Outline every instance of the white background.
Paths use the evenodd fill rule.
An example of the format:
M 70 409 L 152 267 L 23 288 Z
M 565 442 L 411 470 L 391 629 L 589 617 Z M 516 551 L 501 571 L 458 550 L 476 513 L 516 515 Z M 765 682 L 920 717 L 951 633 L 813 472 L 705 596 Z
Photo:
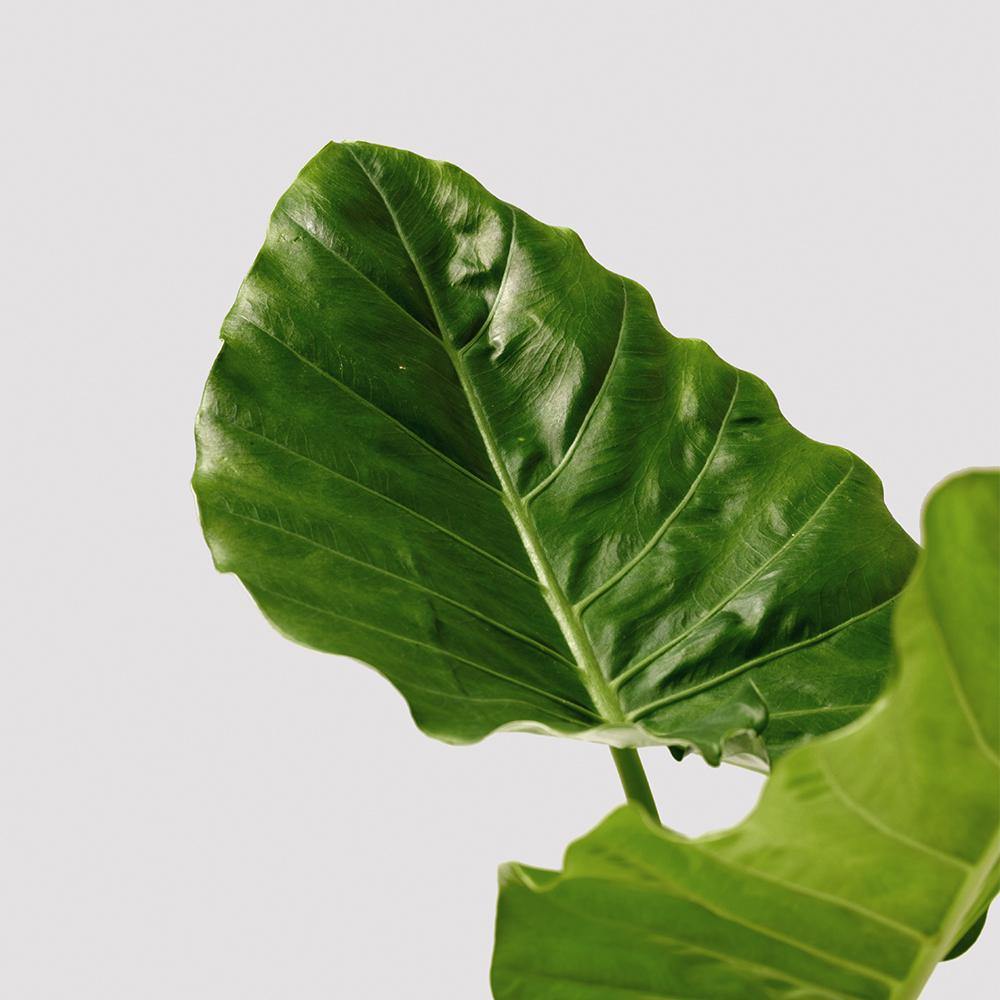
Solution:
M 193 460 L 191 426 L 219 324 L 261 240 L 270 208 L 301 166 L 328 138 L 366 138 L 454 161 L 536 217 L 577 228 L 598 260 L 647 284 L 672 332 L 706 339 L 728 360 L 763 375 L 797 427 L 857 451 L 883 476 L 891 510 L 915 534 L 922 497 L 946 473 L 995 460 L 1000 196 L 998 6 L 991 2 L 489 3 L 98 3 L 9 7 L 0 34 L 3 322 L 0 386 L 3 629 L 0 713 L 0 995 L 6 1000 L 305 1000 L 397 997 L 486 1000 L 497 863 L 513 858 L 556 866 L 565 843 L 589 829 L 622 798 L 605 749 L 514 734 L 460 750 L 420 736 L 390 685 L 359 665 L 289 645 L 269 629 L 235 579 L 216 576 L 200 536 L 188 480 Z M 674 764 L 664 751 L 645 754 L 667 821 L 688 833 L 735 823 L 753 805 L 760 779 L 739 770 Z M 944 1000 L 995 997 L 1000 916 L 996 913 L 976 951 L 938 972 L 924 996 Z

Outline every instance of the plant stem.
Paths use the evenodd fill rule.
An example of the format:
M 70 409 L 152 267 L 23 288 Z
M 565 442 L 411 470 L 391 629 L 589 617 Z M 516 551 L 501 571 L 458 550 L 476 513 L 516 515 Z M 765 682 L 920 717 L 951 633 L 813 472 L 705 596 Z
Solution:
M 643 806 L 653 819 L 660 823 L 659 816 L 649 783 L 637 750 L 633 748 L 623 749 L 612 747 L 611 752 L 627 798 L 631 802 L 636 802 Z

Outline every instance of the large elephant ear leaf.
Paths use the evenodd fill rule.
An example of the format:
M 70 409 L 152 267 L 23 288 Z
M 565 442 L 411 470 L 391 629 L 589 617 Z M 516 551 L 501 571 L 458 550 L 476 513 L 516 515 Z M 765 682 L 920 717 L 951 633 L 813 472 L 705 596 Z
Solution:
M 978 933 L 979 918 L 998 889 L 1000 835 L 1000 474 L 974 473 L 949 481 L 933 495 L 925 511 L 926 553 L 900 601 L 893 625 L 900 672 L 876 705 L 855 725 L 794 750 L 777 763 L 757 810 L 740 827 L 691 841 L 656 826 L 637 807 L 622 808 L 569 850 L 562 874 L 510 866 L 503 872 L 493 979 L 497 1000 L 622 1000 L 626 997 L 727 998 L 877 998 L 903 1000 L 917 996 L 938 961 L 960 952 Z
M 494 197 L 458 168 L 380 146 L 329 144 L 303 171 L 274 211 L 265 242 L 223 326 L 224 345 L 209 379 L 197 424 L 198 458 L 194 482 L 205 532 L 219 569 L 237 573 L 269 619 L 285 634 L 314 648 L 355 657 L 377 668 L 403 693 L 420 728 L 444 741 L 472 741 L 500 728 L 555 732 L 623 745 L 663 744 L 694 747 L 715 763 L 724 753 L 767 756 L 756 736 L 767 723 L 772 755 L 797 738 L 844 724 L 876 696 L 887 665 L 889 611 L 914 559 L 914 545 L 886 512 L 876 476 L 854 455 L 807 439 L 784 420 L 764 383 L 722 362 L 705 344 L 668 335 L 643 287 L 596 264 L 573 232 L 545 225 Z

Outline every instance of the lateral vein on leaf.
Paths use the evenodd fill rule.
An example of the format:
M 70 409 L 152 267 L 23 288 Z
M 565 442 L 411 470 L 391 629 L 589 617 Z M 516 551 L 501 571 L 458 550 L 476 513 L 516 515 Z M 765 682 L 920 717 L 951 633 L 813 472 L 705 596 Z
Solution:
M 773 965 L 756 962 L 683 939 L 618 916 L 611 917 L 588 912 L 587 917 L 595 922 L 642 931 L 650 940 L 679 945 L 683 949 L 701 953 L 734 967 L 748 969 L 826 994 L 839 1000 L 853 1000 L 850 996 L 811 980 L 806 980 Z M 669 894 L 689 902 L 725 921 L 785 945 L 824 963 L 891 986 L 899 981 L 879 970 L 855 963 L 759 925 L 747 921 L 695 895 L 678 891 L 678 886 L 658 878 Z M 553 907 L 575 916 L 577 912 L 551 896 L 548 901 Z M 640 863 L 639 867 L 651 871 Z M 631 856 L 628 861 L 635 863 Z
M 610 363 L 601 384 L 584 417 L 571 443 L 558 463 L 548 475 L 522 498 L 526 506 L 529 504 L 555 481 L 569 463 L 585 435 L 611 380 L 622 347 L 626 322 L 628 294 L 626 281 L 622 277 L 622 312 L 616 344 Z
M 890 840 L 926 854 L 942 862 L 965 871 L 971 870 L 974 866 L 958 856 L 934 847 L 900 832 L 894 829 L 860 803 L 848 793 L 833 771 L 825 755 L 817 750 L 816 757 L 821 769 L 823 776 L 834 795 L 846 809 L 854 814 L 873 830 Z
M 235 318 L 241 321 L 282 347 L 302 363 L 333 384 L 352 398 L 358 401 L 393 424 L 427 451 L 479 485 L 494 493 L 502 496 L 502 492 L 494 485 L 483 479 L 470 469 L 451 458 L 422 437 L 397 418 L 356 391 L 325 369 L 297 351 L 283 339 L 254 320 L 242 314 L 235 314 Z
M 467 343 L 457 350 L 459 355 L 464 355 L 468 350 L 490 326 L 502 297 L 506 288 L 516 235 L 517 219 L 517 209 L 511 206 L 511 232 L 504 267 L 494 300 L 491 304 L 486 317 L 476 332 Z
M 461 602 L 438 592 L 418 582 L 371 563 L 346 554 L 309 536 L 262 519 L 237 512 L 229 508 L 227 503 L 227 515 L 253 523 L 300 540 L 304 543 L 371 571 L 384 575 L 412 588 L 451 605 L 488 625 L 497 629 L 574 669 L 576 665 L 556 650 L 542 642 L 524 634 Z
M 740 382 L 740 376 L 737 372 L 735 379 L 733 393 L 726 412 L 722 420 L 714 441 L 704 463 L 684 496 L 678 504 L 667 516 L 655 532 L 639 551 L 618 570 L 594 590 L 574 605 L 575 610 L 579 615 L 594 601 L 613 587 L 633 569 L 655 546 L 693 498 L 714 460 L 731 416 L 738 393 Z
M 662 707 L 688 698 L 725 682 L 747 671 L 786 654 L 811 646 L 836 634 L 859 621 L 863 620 L 888 606 L 897 599 L 898 595 L 894 596 L 822 632 L 795 643 L 767 653 L 743 663 L 721 674 L 695 685 L 680 690 L 649 703 L 628 713 L 629 720 L 638 721 Z
M 840 966 L 849 970 L 891 984 L 899 981 L 882 970 L 847 959 L 774 929 L 747 919 L 704 897 L 685 889 L 679 883 L 665 879 L 660 872 L 631 856 L 627 856 L 628 862 L 653 876 L 669 893 L 691 902 L 718 917 L 738 926 L 798 949 L 834 966 Z
M 347 258 L 324 241 L 306 225 L 283 208 L 283 214 L 293 225 L 304 233 L 318 246 L 341 263 L 370 287 L 379 293 L 381 297 L 393 305 L 398 312 L 416 326 L 423 334 L 431 339 L 439 348 L 443 347 L 442 340 L 440 336 L 434 332 L 393 298 L 387 291 L 365 274 Z
M 417 646 L 462 663 L 502 681 L 507 682 L 551 701 L 573 709 L 599 722 L 603 721 L 590 709 L 578 703 L 554 694 L 520 679 L 496 670 L 476 661 L 471 660 L 440 646 L 418 640 L 310 603 L 269 588 L 254 584 L 254 589 L 313 611 L 348 623 L 357 627 L 376 632 L 403 643 Z M 564 716 L 558 716 L 553 711 L 553 715 L 575 725 L 580 720 Z
M 367 493 L 390 504 L 439 531 L 480 556 L 489 560 L 535 587 L 542 586 L 537 579 L 523 572 L 499 557 L 478 546 L 458 533 L 451 530 L 387 494 L 383 493 L 340 471 L 259 431 L 254 430 L 228 417 L 219 410 L 215 410 L 215 416 L 220 422 L 266 442 L 272 446 L 325 471 L 335 477 L 356 486 Z
M 955 693 L 956 700 L 967 721 L 974 740 L 984 756 L 996 767 L 1000 768 L 1000 759 L 983 734 L 978 720 L 975 716 L 958 673 L 955 658 L 946 637 L 945 632 L 938 618 L 934 602 L 927 601 L 927 620 L 931 622 L 939 638 L 950 682 Z
M 866 709 L 871 707 L 871 703 L 853 703 L 848 704 L 820 706 L 802 709 L 768 712 L 770 719 L 795 717 L 809 715 L 816 715 Z
M 611 686 L 617 690 L 630 679 L 662 655 L 675 647 L 723 609 L 748 586 L 755 581 L 786 551 L 802 537 L 853 472 L 855 465 L 853 458 L 846 472 L 802 525 L 791 533 L 789 537 L 747 577 L 704 615 L 687 628 L 625 670 L 611 681 Z
M 487 697 L 472 695 L 465 691 L 449 692 L 417 682 L 408 674 L 405 682 L 408 691 L 419 691 L 429 695 L 436 699 L 449 699 L 460 704 L 473 703 L 488 705 L 504 704 L 526 706 L 534 712 L 544 712 L 552 718 L 578 726 L 581 721 L 547 707 L 541 706 L 537 702 L 505 693 L 501 696 Z M 559 699 L 558 703 L 578 710 L 587 722 L 593 722 L 600 726 L 603 721 L 589 709 L 571 699 Z M 424 645 L 454 660 L 456 655 L 446 653 L 445 649 L 429 644 Z M 542 721 L 526 717 L 513 723 L 515 731 L 520 724 Z M 313 607 L 318 613 L 334 614 L 323 609 Z M 509 722 L 493 732 L 508 730 Z M 506 676 L 493 671 L 490 675 L 498 678 Z M 471 666 L 474 661 L 458 660 Z M 476 662 L 476 668 L 482 671 L 482 665 Z M 395 634 L 386 632 L 387 636 L 397 638 Z M 538 693 L 538 689 L 533 688 L 528 690 Z M 312 606 L 303 604 L 304 608 Z
M 696 839 L 686 841 L 686 845 L 724 867 L 738 873 L 744 874 L 787 890 L 834 906 L 881 924 L 894 931 L 910 938 L 922 944 L 930 940 L 928 936 L 916 928 L 884 915 L 855 902 L 799 883 L 794 883 L 743 864 L 739 864 L 708 848 Z

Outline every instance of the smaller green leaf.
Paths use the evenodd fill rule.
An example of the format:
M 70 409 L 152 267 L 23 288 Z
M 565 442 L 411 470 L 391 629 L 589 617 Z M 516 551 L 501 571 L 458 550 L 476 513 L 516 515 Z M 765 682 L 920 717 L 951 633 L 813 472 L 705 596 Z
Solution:
M 492 983 L 497 1000 L 807 1000 L 909 1000 L 917 995 L 938 962 L 961 953 L 977 935 L 986 906 L 998 890 L 1000 847 L 1000 474 L 977 472 L 949 480 L 928 500 L 924 520 L 926 551 L 901 597 L 893 626 L 898 671 L 889 689 L 860 722 L 791 752 L 778 761 L 757 809 L 747 821 L 730 831 L 691 840 L 661 828 L 634 806 L 624 807 L 569 849 L 562 874 L 513 865 L 503 869 Z

